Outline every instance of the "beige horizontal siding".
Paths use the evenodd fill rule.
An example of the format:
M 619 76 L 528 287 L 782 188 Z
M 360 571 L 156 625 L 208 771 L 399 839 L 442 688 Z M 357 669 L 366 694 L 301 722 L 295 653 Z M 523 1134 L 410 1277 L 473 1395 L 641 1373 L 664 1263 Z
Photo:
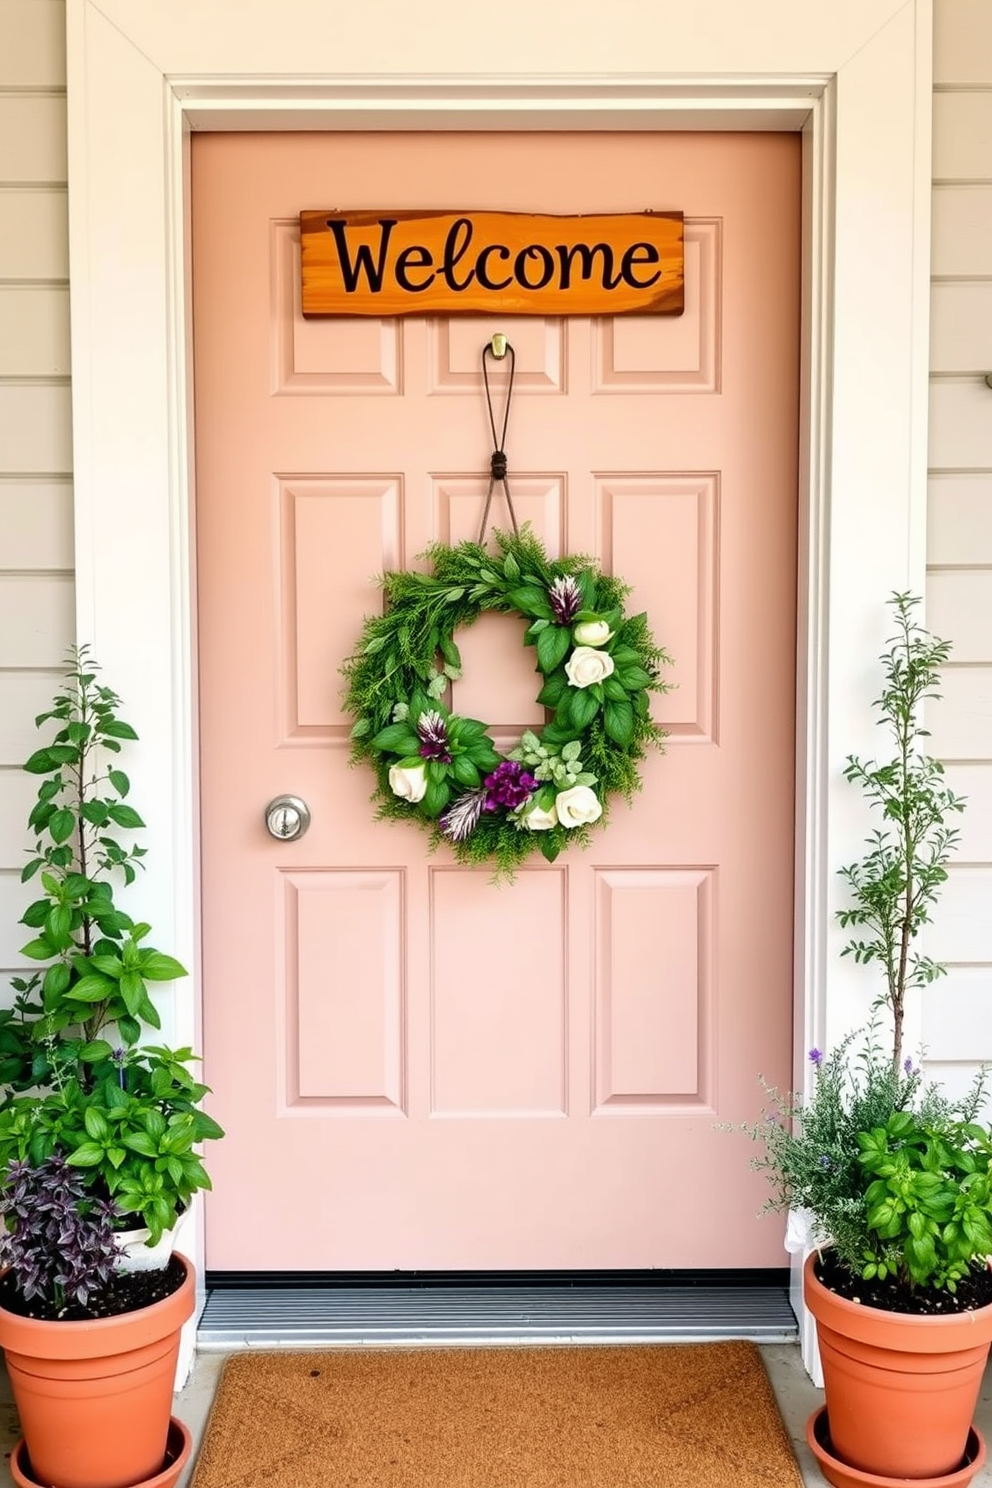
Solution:
M 992 901 L 992 865 L 977 866 L 954 864 L 949 868 L 949 876 L 933 915 L 932 933 L 928 939 L 928 950 L 941 962 L 992 963 L 992 915 L 988 912 Z
M 66 97 L 55 94 L 0 94 L 0 183 L 65 183 L 67 178 Z
M 968 185 L 935 185 L 933 193 L 932 253 L 931 272 L 937 276 L 966 277 L 992 277 L 992 184 L 980 183 Z M 992 12 L 992 0 L 988 2 Z
M 37 733 L 34 726 L 34 718 L 47 709 L 54 694 L 60 685 L 61 671 L 37 669 L 5 671 L 0 668 L 0 766 L 20 766 L 37 747 Z M 19 833 L 23 830 L 23 824 L 17 824 Z
M 967 91 L 935 94 L 933 102 L 933 148 L 932 171 L 935 180 L 962 181 L 992 178 L 992 89 L 988 91 Z
M 0 999 L 6 995 L 6 972 L 25 964 L 19 949 L 30 936 L 17 921 L 35 891 L 18 880 L 30 840 L 25 822 L 38 783 L 19 768 L 39 742 L 33 719 L 50 704 L 74 630 L 69 329 L 65 64 L 65 14 L 62 0 L 0 0 Z
M 0 667 L 50 668 L 62 665 L 74 635 L 74 609 L 72 575 L 0 574 Z
M 9 824 L 10 832 L 0 837 L 0 870 L 15 870 L 19 872 L 25 861 L 24 849 L 30 845 L 32 840 L 27 828 L 27 819 L 36 798 L 39 781 L 18 768 L 0 768 L 0 821 Z M 18 840 L 17 826 L 21 828 L 21 840 Z
M 21 948 L 33 934 L 17 922 L 33 897 L 31 886 L 20 883 L 20 869 L 16 871 L 0 870 L 0 969 L 9 970 L 29 967 L 30 963 L 20 954 Z M 21 832 L 14 840 L 19 841 L 22 849 L 27 849 L 31 844 L 26 832 Z
M 944 767 L 947 785 L 965 802 L 964 811 L 952 818 L 952 824 L 959 831 L 959 844 L 955 858 L 961 862 L 980 862 L 989 859 L 989 845 L 992 841 L 992 762 L 948 764 Z
M 70 368 L 69 323 L 69 289 L 42 285 L 20 286 L 0 286 L 0 377 L 21 377 L 68 376 Z
M 992 470 L 992 392 L 980 375 L 966 378 L 932 382 L 930 389 L 930 429 L 929 434 L 930 464 L 933 470 Z
M 922 994 L 924 1044 L 931 1059 L 940 1061 L 969 1062 L 992 1058 L 992 1031 L 989 1020 L 989 1009 L 992 1005 L 992 967 L 949 967 L 947 975 Z
M 992 472 L 973 474 L 932 475 L 928 485 L 928 561 L 935 565 L 957 565 L 992 564 Z
M 0 384 L 0 474 L 59 474 L 71 470 L 71 411 L 69 386 L 41 384 Z
M 952 666 L 945 669 L 941 682 L 941 699 L 929 705 L 927 712 L 927 724 L 931 732 L 929 747 L 934 755 L 943 761 L 992 761 L 992 666 Z M 980 856 L 992 860 L 992 835 Z M 929 618 L 933 625 L 932 609 Z
M 992 393 L 982 381 L 992 362 L 992 0 L 935 0 L 934 14 L 933 217 L 932 243 L 931 360 L 930 475 L 928 509 L 928 624 L 955 642 L 953 661 L 941 677 L 942 699 L 927 709 L 931 750 L 945 761 L 948 785 L 967 800 L 963 814 L 954 821 L 960 832 L 959 850 L 926 949 L 950 963 L 948 976 L 922 994 L 923 1032 L 928 1074 L 952 1096 L 965 1096 L 982 1061 L 992 1060 L 992 771 L 992 665 L 967 665 L 969 659 L 992 661 L 992 500 Z
M 937 85 L 979 85 L 992 86 L 992 5 L 989 0 L 934 0 L 934 80 Z
M 67 192 L 63 189 L 0 187 L 0 280 L 47 280 L 68 281 L 68 261 Z
M 953 644 L 952 660 L 956 663 L 973 663 L 992 664 L 992 569 L 936 570 L 928 574 L 927 619 L 932 630 Z
M 0 0 L 0 87 L 38 88 L 43 87 L 64 87 L 66 79 L 65 60 L 65 7 L 61 0 Z
M 990 1047 L 987 1037 L 975 1041 L 971 1059 L 957 1063 L 937 1061 L 927 1058 L 926 1063 L 927 1078 L 940 1086 L 943 1093 L 952 1101 L 962 1101 L 971 1096 L 975 1081 L 983 1065 L 987 1062 L 989 1056 L 981 1051 Z M 987 1096 L 984 1109 L 979 1111 L 978 1119 L 992 1124 L 992 1103 Z M 940 989 L 935 995 L 940 996 Z
M 931 323 L 930 368 L 935 373 L 985 373 L 992 370 L 992 280 L 986 281 L 952 281 L 933 284 L 931 292 Z
M 15 480 L 0 478 L 0 570 L 54 570 L 71 571 L 74 565 L 73 542 L 73 497 L 71 481 L 67 477 L 59 479 Z

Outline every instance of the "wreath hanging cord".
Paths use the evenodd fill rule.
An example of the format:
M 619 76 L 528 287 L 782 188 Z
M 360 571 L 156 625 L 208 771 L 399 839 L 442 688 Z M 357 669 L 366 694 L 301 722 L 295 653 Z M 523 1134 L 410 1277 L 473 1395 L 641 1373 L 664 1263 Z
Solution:
M 638 765 L 650 747 L 661 747 L 665 735 L 650 715 L 650 693 L 669 690 L 661 672 L 671 659 L 655 644 L 644 613 L 627 616 L 623 607 L 630 588 L 583 555 L 551 558 L 527 524 L 518 528 L 507 481 L 505 443 L 514 373 L 512 347 L 501 433 L 497 427 L 488 380 L 487 343 L 481 364 L 494 447 L 479 541 L 431 545 L 424 554 L 431 571 L 389 571 L 380 580 L 387 601 L 383 614 L 366 618 L 355 653 L 343 664 L 345 709 L 352 717 L 352 763 L 368 762 L 375 771 L 377 818 L 412 819 L 429 832 L 432 847 L 447 843 L 460 863 L 491 865 L 502 878 L 537 850 L 550 862 L 569 844 L 588 845 L 592 824 L 605 823 L 611 796 L 630 798 L 641 786 Z M 486 722 L 454 714 L 444 700 L 463 673 L 455 633 L 489 610 L 525 620 L 524 646 L 534 647 L 541 686 L 536 698 L 549 715 L 541 730 L 525 730 L 515 748 L 501 754 Z M 495 554 L 483 546 L 495 483 L 503 484 L 513 531 L 494 531 Z
M 494 487 L 497 482 L 502 483 L 513 532 L 517 536 L 519 531 L 507 477 L 508 464 L 505 446 L 515 374 L 515 352 L 511 344 L 504 337 L 500 342 L 503 351 L 497 353 L 495 336 L 492 342 L 487 342 L 482 349 L 482 372 L 487 409 L 494 447 L 490 460 L 490 479 L 481 521 L 478 541 L 480 545 L 484 542 Z M 509 357 L 509 365 L 501 434 L 497 436 L 493 403 L 488 374 L 487 359 L 489 355 L 498 360 Z

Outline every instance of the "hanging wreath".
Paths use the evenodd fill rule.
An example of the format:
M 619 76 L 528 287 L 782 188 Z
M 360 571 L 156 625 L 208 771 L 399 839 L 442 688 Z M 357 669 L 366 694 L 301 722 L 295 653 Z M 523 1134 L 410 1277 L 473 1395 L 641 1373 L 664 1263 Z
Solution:
M 528 527 L 512 534 L 495 532 L 496 557 L 477 542 L 431 546 L 425 555 L 431 572 L 399 571 L 384 575 L 385 614 L 366 619 L 357 649 L 344 666 L 346 711 L 353 717 L 353 762 L 368 761 L 376 771 L 378 817 L 415 820 L 430 832 L 434 845 L 448 842 L 460 863 L 493 865 L 498 876 L 507 875 L 535 850 L 551 862 L 573 841 L 587 846 L 591 824 L 605 821 L 610 798 L 617 793 L 629 800 L 641 784 L 637 766 L 650 746 L 660 746 L 665 734 L 650 717 L 649 694 L 668 690 L 660 671 L 670 658 L 653 642 L 645 613 L 626 617 L 622 605 L 630 588 L 580 555 L 551 559 Z M 461 677 L 461 660 L 454 633 L 491 610 L 525 620 L 524 645 L 534 648 L 541 685 L 536 698 L 552 715 L 540 731 L 528 730 L 510 753 L 500 754 L 485 722 L 453 714 L 442 702 L 450 683 Z

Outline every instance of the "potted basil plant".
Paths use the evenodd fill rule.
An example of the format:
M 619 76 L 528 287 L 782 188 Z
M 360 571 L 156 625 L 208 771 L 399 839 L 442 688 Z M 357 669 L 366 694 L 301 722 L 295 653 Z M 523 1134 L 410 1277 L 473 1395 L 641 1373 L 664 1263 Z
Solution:
M 788 1209 L 795 1242 L 813 1247 L 804 1267 L 804 1300 L 816 1320 L 827 1404 L 810 1418 L 806 1435 L 827 1479 L 841 1488 L 921 1480 L 958 1488 L 977 1472 L 986 1450 L 971 1421 L 992 1336 L 992 1139 L 981 1115 L 988 1095 L 983 1073 L 964 1100 L 950 1101 L 903 1052 L 906 998 L 936 981 L 945 969 L 918 949 L 917 936 L 931 919 L 958 836 L 953 820 L 964 804 L 947 786 L 940 763 L 925 750 L 924 704 L 938 696 L 939 672 L 951 648 L 918 625 L 915 596 L 897 593 L 891 600 L 896 630 L 881 657 L 883 686 L 875 707 L 891 748 L 883 762 L 849 757 L 845 777 L 860 788 L 876 819 L 863 858 L 842 870 L 851 897 L 838 919 L 853 935 L 843 953 L 880 970 L 882 979 L 866 1034 L 846 1037 L 832 1052 L 809 1051 L 815 1079 L 809 1099 L 768 1090 L 771 1108 L 759 1124 L 743 1128 L 765 1149 L 753 1165 L 766 1173 L 773 1191 L 768 1207 Z
M 170 1236 L 198 1190 L 211 1186 L 199 1152 L 202 1142 L 224 1135 L 199 1104 L 207 1089 L 193 1074 L 194 1052 L 144 1040 L 161 1023 L 149 988 L 185 975 L 178 961 L 147 943 L 151 928 L 117 906 L 117 893 L 134 882 L 145 851 L 130 838 L 144 823 L 127 799 L 131 785 L 117 758 L 136 733 L 119 715 L 119 698 L 99 680 L 85 647 L 73 652 L 63 686 L 35 724 L 52 735 L 24 765 L 40 784 L 28 822 L 36 844 L 21 877 L 41 891 L 21 919 L 33 934 L 21 952 L 38 970 L 13 980 L 14 1003 L 0 1014 L 0 1336 L 24 1433 L 11 1461 L 17 1481 L 59 1484 L 59 1488 L 120 1488 L 177 1478 L 189 1449 L 188 1433 L 170 1415 L 181 1327 L 193 1312 L 195 1281 L 192 1263 L 171 1249 Z M 137 1252 L 137 1270 L 124 1251 Z

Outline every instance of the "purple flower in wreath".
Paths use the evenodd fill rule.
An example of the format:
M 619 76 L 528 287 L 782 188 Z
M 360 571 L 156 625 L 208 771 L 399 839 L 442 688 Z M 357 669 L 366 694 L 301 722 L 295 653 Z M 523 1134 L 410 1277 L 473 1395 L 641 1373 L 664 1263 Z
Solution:
M 814 1047 L 809 1052 L 808 1057 L 811 1063 L 818 1069 L 821 1067 L 823 1060 L 823 1054 L 819 1049 Z
M 420 740 L 419 755 L 427 760 L 435 760 L 445 763 L 451 763 L 452 759 L 446 725 L 442 715 L 437 711 L 429 711 L 421 714 L 416 726 L 418 736 Z
M 556 622 L 563 626 L 569 625 L 582 607 L 582 595 L 576 580 L 572 575 L 555 577 L 548 591 L 548 597 Z
M 537 788 L 537 779 L 518 762 L 504 759 L 493 772 L 485 777 L 486 796 L 483 809 L 488 812 L 502 809 L 513 811 L 524 805 Z

